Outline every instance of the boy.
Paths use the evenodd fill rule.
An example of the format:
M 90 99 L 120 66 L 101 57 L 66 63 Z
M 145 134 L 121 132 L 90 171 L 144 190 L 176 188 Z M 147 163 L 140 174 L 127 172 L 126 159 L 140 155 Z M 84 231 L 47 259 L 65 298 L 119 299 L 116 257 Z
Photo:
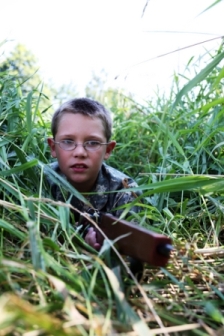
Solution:
M 112 122 L 110 113 L 103 105 L 96 101 L 86 98 L 79 98 L 70 100 L 59 107 L 53 115 L 51 128 L 53 137 L 48 139 L 52 157 L 57 158 L 57 162 L 51 165 L 56 172 L 66 178 L 68 182 L 87 198 L 97 211 L 108 212 L 117 217 L 119 217 L 123 211 L 114 209 L 120 206 L 133 201 L 135 197 L 134 194 L 129 191 L 114 193 L 106 193 L 104 192 L 120 190 L 125 188 L 125 186 L 134 187 L 138 185 L 131 178 L 119 171 L 105 164 L 103 161 L 108 159 L 116 145 L 115 141 L 111 140 Z M 96 231 L 91 227 L 85 237 L 85 241 L 97 250 L 101 247 L 96 238 Z M 70 203 L 82 212 L 88 212 L 87 207 L 79 200 L 74 195 Z M 58 200 L 64 200 L 57 185 L 51 185 L 53 197 Z M 132 211 L 139 212 L 139 207 L 132 207 Z M 95 194 L 88 195 L 90 192 Z

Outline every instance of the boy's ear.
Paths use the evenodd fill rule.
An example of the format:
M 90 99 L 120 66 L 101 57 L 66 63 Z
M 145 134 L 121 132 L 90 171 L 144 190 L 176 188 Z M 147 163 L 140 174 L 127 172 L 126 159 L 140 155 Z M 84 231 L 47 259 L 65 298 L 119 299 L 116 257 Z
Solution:
M 53 138 L 48 138 L 47 141 L 50 148 L 51 153 L 52 157 L 56 157 L 55 144 Z
M 116 145 L 116 141 L 112 140 L 114 141 L 110 141 L 106 148 L 106 150 L 104 158 L 106 160 L 109 158 L 112 152 Z

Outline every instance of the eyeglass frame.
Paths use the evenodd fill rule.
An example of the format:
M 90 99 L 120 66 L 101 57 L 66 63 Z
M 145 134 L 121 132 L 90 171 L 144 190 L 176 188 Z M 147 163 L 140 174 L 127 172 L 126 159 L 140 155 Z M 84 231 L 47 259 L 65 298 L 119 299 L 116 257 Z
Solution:
M 74 143 L 74 147 L 75 148 L 70 149 L 66 149 L 61 147 L 61 143 L 66 140 L 56 141 L 52 139 L 55 144 L 58 144 L 61 149 L 67 151 L 71 151 L 77 148 L 78 145 L 82 145 L 85 150 L 87 151 L 94 152 L 100 149 L 102 145 L 106 145 L 110 144 L 110 142 L 106 143 L 104 143 L 94 140 L 89 141 L 85 141 L 84 143 L 75 143 L 76 142 L 72 140 L 69 140 L 69 141 Z M 97 142 L 99 146 L 97 149 L 92 150 L 86 149 L 85 144 L 86 143 L 88 143 L 89 142 Z

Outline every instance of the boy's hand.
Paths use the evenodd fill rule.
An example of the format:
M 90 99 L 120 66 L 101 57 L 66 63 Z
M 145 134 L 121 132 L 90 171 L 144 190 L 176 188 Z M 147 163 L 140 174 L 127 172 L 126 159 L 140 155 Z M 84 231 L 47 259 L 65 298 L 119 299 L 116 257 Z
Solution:
M 85 237 L 85 242 L 89 244 L 92 247 L 98 251 L 100 250 L 101 246 L 102 245 L 97 242 L 96 232 L 93 227 L 90 227 Z

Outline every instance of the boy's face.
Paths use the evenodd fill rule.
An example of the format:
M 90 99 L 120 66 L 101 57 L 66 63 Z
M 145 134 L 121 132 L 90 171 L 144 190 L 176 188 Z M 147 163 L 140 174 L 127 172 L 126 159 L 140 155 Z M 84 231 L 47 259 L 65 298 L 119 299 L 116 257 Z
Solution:
M 80 192 L 87 192 L 91 190 L 94 185 L 103 161 L 109 158 L 110 155 L 116 144 L 116 142 L 112 141 L 107 145 L 103 145 L 97 150 L 93 152 L 85 150 L 85 149 L 82 145 L 78 145 L 74 150 L 67 151 L 60 148 L 59 144 L 55 144 L 52 138 L 48 138 L 48 143 L 51 149 L 52 156 L 57 158 L 59 166 L 62 172 L 67 178 L 70 183 Z M 58 129 L 55 139 L 56 142 L 63 140 L 72 140 L 78 144 L 83 144 L 84 142 L 92 140 L 107 143 L 102 120 L 97 117 L 93 118 L 79 114 L 65 113 L 61 118 L 59 122 Z

